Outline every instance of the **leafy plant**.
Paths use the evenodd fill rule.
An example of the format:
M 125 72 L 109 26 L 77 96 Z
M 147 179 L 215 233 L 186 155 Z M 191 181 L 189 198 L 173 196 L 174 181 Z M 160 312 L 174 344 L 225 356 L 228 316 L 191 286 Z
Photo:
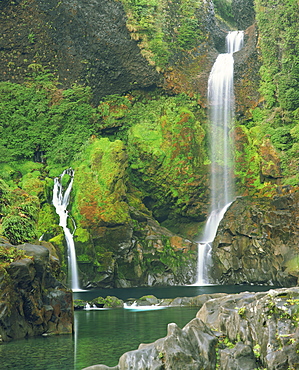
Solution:
M 15 247 L 7 247 L 3 245 L 0 245 L 0 267 L 5 267 L 11 263 L 17 260 L 25 258 L 32 258 L 27 256 L 26 257 L 25 251 L 17 248 Z

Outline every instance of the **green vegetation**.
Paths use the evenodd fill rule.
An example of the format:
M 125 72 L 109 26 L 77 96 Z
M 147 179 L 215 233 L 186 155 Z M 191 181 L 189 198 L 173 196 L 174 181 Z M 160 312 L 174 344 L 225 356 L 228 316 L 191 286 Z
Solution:
M 299 61 L 298 57 L 299 53 L 299 38 L 297 30 L 297 20 L 299 12 L 299 6 L 298 2 L 291 0 L 282 1 L 280 0 L 255 0 L 255 7 L 258 27 L 260 36 L 259 41 L 259 45 L 262 57 L 262 66 L 260 71 L 261 77 L 260 93 L 265 100 L 263 108 L 257 108 L 252 112 L 254 124 L 259 125 L 261 134 L 270 136 L 272 142 L 280 154 L 281 162 L 285 184 L 298 185 L 299 177 L 297 169 L 299 164 L 298 146 L 299 130 Z
M 174 2 L 168 1 L 152 0 L 148 1 L 142 0 L 121 0 L 128 16 L 127 27 L 131 33 L 131 37 L 139 42 L 139 46 L 143 55 L 148 59 L 150 63 L 160 68 L 165 68 L 171 58 L 176 53 L 193 49 L 207 38 L 206 30 L 204 24 L 204 8 L 207 6 L 203 0 L 191 0 L 187 1 L 181 0 Z
M 24 241 L 28 241 L 34 238 L 36 234 L 36 230 L 35 225 L 37 220 L 39 208 L 39 199 L 35 196 L 31 196 L 19 188 L 12 190 L 5 184 L 3 180 L 0 180 L 0 205 L 1 215 L 3 218 L 0 227 L 0 234 L 8 238 L 12 244 L 17 244 Z
M 0 268 L 4 268 L 10 264 L 11 263 L 20 259 L 27 258 L 33 258 L 26 256 L 26 255 L 24 250 L 18 249 L 14 247 L 7 247 L 4 245 L 0 245 Z
M 232 1 L 230 0 L 213 0 L 214 5 L 216 14 L 220 16 L 223 19 L 231 24 L 234 24 L 235 22 L 232 10 Z
M 49 73 L 40 65 L 31 64 L 33 77 L 23 84 L 19 84 L 8 82 L 0 82 L 0 120 L 1 124 L 0 151 L 1 162 L 8 162 L 16 160 L 33 160 L 35 155 L 39 153 L 46 159 L 48 164 L 58 163 L 67 166 L 82 145 L 94 131 L 94 124 L 97 119 L 96 111 L 89 102 L 91 97 L 90 88 L 74 85 L 72 89 L 64 90 L 59 90 L 53 75 Z

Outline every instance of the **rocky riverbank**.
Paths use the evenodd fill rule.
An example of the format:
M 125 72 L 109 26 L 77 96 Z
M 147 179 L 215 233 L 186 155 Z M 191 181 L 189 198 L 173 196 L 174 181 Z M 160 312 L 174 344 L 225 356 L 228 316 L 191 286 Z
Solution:
M 196 318 L 191 321 L 181 330 L 175 323 L 169 324 L 167 336 L 149 344 L 141 344 L 137 350 L 128 352 L 122 355 L 117 366 L 113 367 L 108 367 L 104 365 L 94 365 L 83 370 L 94 370 L 153 369 L 206 369 L 229 369 L 250 370 L 264 368 L 269 370 L 280 369 L 299 369 L 299 349 L 298 345 L 299 333 L 298 325 L 299 317 L 299 287 L 293 288 L 286 288 L 257 293 L 245 292 L 238 294 L 222 295 L 215 297 L 204 295 L 194 298 L 184 298 L 185 303 L 199 299 L 198 304 L 200 308 Z

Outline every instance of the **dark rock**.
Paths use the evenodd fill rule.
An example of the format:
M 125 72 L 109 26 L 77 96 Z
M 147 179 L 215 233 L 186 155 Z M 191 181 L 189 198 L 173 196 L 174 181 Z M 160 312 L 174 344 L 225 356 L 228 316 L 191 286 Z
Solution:
M 299 193 L 292 193 L 275 197 L 274 199 L 268 198 L 255 199 L 248 197 L 238 198 L 227 211 L 219 227 L 212 249 L 213 269 L 212 279 L 222 284 L 238 284 L 247 283 L 286 286 L 296 285 L 299 277 L 298 267 L 299 237 L 297 221 L 298 213 Z
M 0 63 L 0 70 L 4 80 L 12 78 L 18 82 L 23 81 L 27 65 L 35 62 L 53 70 L 57 69 L 57 74 L 63 87 L 69 87 L 73 84 L 79 82 L 91 86 L 98 100 L 108 94 L 122 93 L 137 88 L 147 88 L 156 85 L 159 81 L 159 76 L 154 67 L 150 66 L 147 61 L 142 55 L 136 41 L 130 38 L 130 33 L 126 27 L 126 15 L 121 2 L 112 0 L 98 1 L 89 0 L 85 1 L 75 0 L 62 1 L 52 0 L 46 1 L 37 0 L 22 5 L 17 2 L 1 2 L 2 8 L 1 24 L 3 24 L 3 36 L 0 48 L 6 51 L 8 58 L 18 51 L 19 58 L 15 58 L 11 68 L 7 68 L 7 63 Z M 30 29 L 31 39 L 27 38 Z
M 31 256 L 32 256 L 37 274 L 40 278 L 43 278 L 44 272 L 45 274 L 46 267 L 49 263 L 49 255 L 50 257 L 49 249 L 40 245 L 35 245 L 28 243 L 26 243 L 21 245 L 17 246 L 18 249 L 21 249 L 25 251 L 26 255 Z
M 25 250 L 27 255 L 32 258 L 26 258 L 10 263 L 7 267 L 0 270 L 0 335 L 3 341 L 8 341 L 14 339 L 19 339 L 30 336 L 72 333 L 73 329 L 73 311 L 72 292 L 68 291 L 62 284 L 58 282 L 53 274 L 50 263 L 49 250 L 43 246 L 28 244 L 16 247 Z
M 239 118 L 251 118 L 251 114 L 250 110 L 256 107 L 260 101 L 259 87 L 260 79 L 259 71 L 261 64 L 258 52 L 257 44 L 258 40 L 258 32 L 255 24 L 251 24 L 251 27 L 245 28 L 244 43 L 244 47 L 239 51 L 234 54 L 234 83 L 235 105 L 235 110 L 236 114 Z

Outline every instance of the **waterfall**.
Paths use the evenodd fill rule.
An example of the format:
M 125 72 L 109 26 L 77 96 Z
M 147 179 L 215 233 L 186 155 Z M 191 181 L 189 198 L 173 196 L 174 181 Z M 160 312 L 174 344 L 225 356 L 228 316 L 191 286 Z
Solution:
M 77 264 L 75 247 L 73 237 L 73 235 L 67 226 L 68 213 L 67 208 L 69 201 L 74 178 L 74 171 L 70 168 L 62 172 L 60 176 L 54 179 L 53 198 L 52 202 L 60 219 L 59 224 L 63 228 L 68 251 L 68 274 L 70 285 L 73 291 L 80 290 Z M 62 180 L 65 174 L 69 175 L 71 179 L 64 193 L 62 184 Z
M 233 53 L 240 50 L 243 46 L 244 31 L 233 31 L 228 33 L 226 40 L 226 53 L 219 54 L 211 70 L 208 82 L 208 97 L 209 111 L 210 131 L 209 135 L 210 145 L 211 175 L 211 210 L 210 215 L 206 223 L 203 236 L 198 246 L 198 261 L 197 280 L 196 285 L 202 285 L 208 283 L 207 270 L 211 253 L 211 244 L 215 237 L 220 222 L 233 199 L 234 195 L 234 190 L 233 171 L 234 167 L 233 152 L 233 144 L 229 132 L 233 123 L 234 113 L 234 94 L 233 90 L 234 84 L 233 78 L 234 70 L 234 62 Z

